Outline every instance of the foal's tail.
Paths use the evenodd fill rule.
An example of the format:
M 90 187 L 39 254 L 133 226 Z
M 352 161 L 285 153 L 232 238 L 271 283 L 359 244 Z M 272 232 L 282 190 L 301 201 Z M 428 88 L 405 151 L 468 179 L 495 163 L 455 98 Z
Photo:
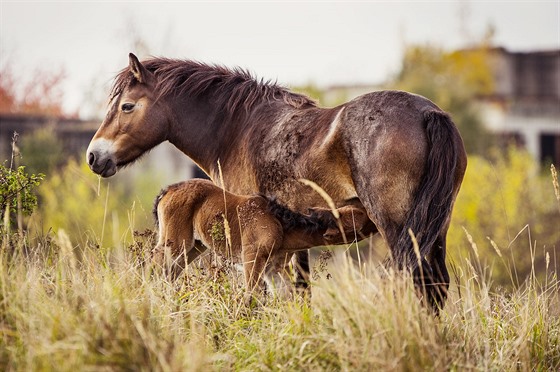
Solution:
M 424 173 L 415 195 L 412 208 L 409 212 L 403 229 L 398 236 L 395 261 L 400 268 L 406 266 L 414 272 L 419 266 L 418 257 L 414 251 L 409 229 L 413 232 L 418 243 L 420 256 L 423 260 L 431 252 L 432 248 L 436 249 L 440 247 L 434 247 L 438 238 L 447 227 L 452 211 L 456 191 L 455 186 L 458 176 L 462 177 L 465 169 L 456 169 L 462 165 L 459 158 L 464 151 L 459 134 L 450 117 L 444 112 L 433 110 L 424 112 L 424 119 L 428 143 L 428 155 Z M 429 266 L 425 269 L 430 270 Z
M 157 212 L 158 206 L 161 200 L 165 195 L 169 189 L 168 187 L 163 189 L 162 189 L 157 196 L 154 201 L 152 212 L 154 218 L 155 226 L 157 229 L 159 227 L 159 223 L 158 214 Z
M 296 212 L 277 202 L 275 198 L 265 197 L 268 201 L 268 210 L 275 218 L 279 220 L 284 230 L 287 231 L 296 229 L 302 229 L 310 233 L 311 233 L 326 229 L 330 227 L 336 227 L 336 221 L 331 212 L 321 213 L 314 211 L 309 215 L 306 215 Z

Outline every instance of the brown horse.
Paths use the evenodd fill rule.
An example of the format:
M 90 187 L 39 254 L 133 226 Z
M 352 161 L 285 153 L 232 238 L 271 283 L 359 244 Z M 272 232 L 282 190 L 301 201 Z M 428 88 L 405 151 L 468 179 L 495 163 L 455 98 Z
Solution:
M 327 192 L 339 207 L 358 199 L 390 248 L 395 266 L 414 272 L 416 284 L 427 293 L 429 302 L 435 307 L 443 307 L 449 283 L 449 275 L 445 265 L 446 237 L 453 205 L 461 184 L 466 167 L 466 156 L 461 137 L 449 116 L 426 98 L 400 91 L 382 91 L 369 93 L 334 108 L 321 108 L 308 98 L 271 83 L 255 80 L 248 72 L 189 61 L 156 58 L 141 62 L 131 53 L 129 67 L 118 73 L 111 95 L 111 103 L 107 116 L 90 143 L 86 157 L 92 171 L 107 178 L 161 142 L 169 141 L 191 158 L 216 182 L 219 178 L 219 162 L 223 171 L 224 189 L 240 194 L 262 193 L 275 196 L 292 210 L 303 211 L 310 207 L 324 205 L 324 201 L 314 190 L 297 181 L 301 178 L 312 180 Z M 307 251 L 297 258 L 303 272 L 308 271 Z M 419 258 L 415 252 L 409 231 L 413 232 L 419 246 Z
M 154 250 L 153 258 L 156 264 L 166 267 L 175 276 L 189 263 L 208 247 L 234 263 L 243 264 L 246 287 L 250 294 L 257 286 L 262 287 L 262 279 L 274 277 L 276 286 L 281 284 L 285 275 L 282 271 L 294 252 L 316 246 L 340 244 L 345 243 L 346 237 L 369 232 L 374 227 L 364 209 L 352 206 L 346 206 L 336 209 L 339 215 L 338 220 L 328 208 L 313 208 L 305 215 L 292 211 L 273 200 L 262 195 L 242 196 L 227 192 L 207 180 L 195 179 L 172 185 L 163 190 L 156 199 L 154 206 L 154 214 L 158 230 L 158 243 Z

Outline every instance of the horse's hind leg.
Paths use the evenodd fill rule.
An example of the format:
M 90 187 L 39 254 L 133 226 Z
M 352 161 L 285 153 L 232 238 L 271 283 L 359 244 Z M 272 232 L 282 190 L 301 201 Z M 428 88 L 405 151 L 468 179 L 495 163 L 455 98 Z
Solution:
M 447 294 L 450 282 L 450 277 L 445 263 L 446 253 L 446 242 L 445 235 L 438 237 L 435 244 L 432 248 L 432 254 L 429 259 L 431 268 L 432 278 L 431 288 L 426 291 L 430 305 L 436 310 L 443 308 L 444 305 L 447 298 Z
M 445 262 L 445 235 L 439 237 L 431 250 L 433 252 L 431 257 L 422 258 L 420 267 L 418 264 L 418 257 L 414 254 L 412 242 L 404 248 L 399 240 L 399 234 L 403 229 L 404 215 L 400 217 L 398 222 L 388 217 L 389 215 L 398 216 L 398 214 L 389 209 L 385 209 L 380 212 L 369 214 L 370 218 L 375 224 L 389 247 L 391 254 L 390 264 L 395 266 L 398 270 L 409 270 L 413 277 L 415 287 L 421 297 L 425 297 L 426 303 L 437 313 L 444 305 L 447 294 L 447 289 L 449 285 L 449 277 Z M 369 206 L 372 210 L 377 211 L 371 206 L 379 204 L 368 204 L 367 199 L 363 205 Z
M 420 264 L 412 273 L 416 289 L 423 300 L 436 314 L 444 307 L 450 282 L 449 274 L 445 262 L 445 237 L 439 236 L 432 248 L 430 256 L 422 259 Z M 409 266 L 405 263 L 405 267 Z
M 413 275 L 414 283 L 419 294 L 426 296 L 426 304 L 436 311 L 444 305 L 449 279 L 445 264 L 445 253 L 437 247 L 445 247 L 445 234 L 440 234 L 433 247 L 419 247 L 424 252 L 433 252 L 432 257 L 424 255 L 421 260 L 421 268 L 418 264 L 418 259 L 408 230 L 405 226 L 408 214 L 413 213 L 414 193 L 410 191 L 417 189 L 417 182 L 420 176 L 414 177 L 402 170 L 393 172 L 390 177 L 374 177 L 365 180 L 355 179 L 357 191 L 370 219 L 375 225 L 390 249 L 392 258 L 391 263 L 399 270 L 408 270 Z M 420 216 L 428 221 L 432 216 Z M 377 170 L 372 174 L 382 174 L 381 170 Z M 416 236 L 420 236 L 418 231 L 412 231 Z M 426 230 L 420 232 L 426 234 Z M 430 226 L 426 221 L 425 225 Z

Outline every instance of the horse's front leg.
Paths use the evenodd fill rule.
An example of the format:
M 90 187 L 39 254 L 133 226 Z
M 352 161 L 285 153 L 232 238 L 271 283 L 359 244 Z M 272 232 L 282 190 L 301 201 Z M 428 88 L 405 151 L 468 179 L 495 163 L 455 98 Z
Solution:
M 272 296 L 284 299 L 288 299 L 292 297 L 294 291 L 293 274 L 293 267 L 289 260 L 293 257 L 291 253 L 286 254 L 282 253 L 283 254 L 277 254 L 269 260 L 265 274 L 265 279 L 267 286 L 267 290 Z M 301 288 L 296 285 L 297 289 Z

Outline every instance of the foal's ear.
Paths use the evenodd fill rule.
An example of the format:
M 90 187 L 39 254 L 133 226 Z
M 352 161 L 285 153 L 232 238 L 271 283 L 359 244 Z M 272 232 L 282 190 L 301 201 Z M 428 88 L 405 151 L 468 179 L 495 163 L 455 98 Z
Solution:
M 129 68 L 135 79 L 140 83 L 146 83 L 149 73 L 146 69 L 138 59 L 133 53 L 129 53 Z
M 361 231 L 369 220 L 365 211 L 365 210 L 357 208 L 350 206 L 345 206 L 338 209 L 340 216 L 340 221 L 345 231 Z

